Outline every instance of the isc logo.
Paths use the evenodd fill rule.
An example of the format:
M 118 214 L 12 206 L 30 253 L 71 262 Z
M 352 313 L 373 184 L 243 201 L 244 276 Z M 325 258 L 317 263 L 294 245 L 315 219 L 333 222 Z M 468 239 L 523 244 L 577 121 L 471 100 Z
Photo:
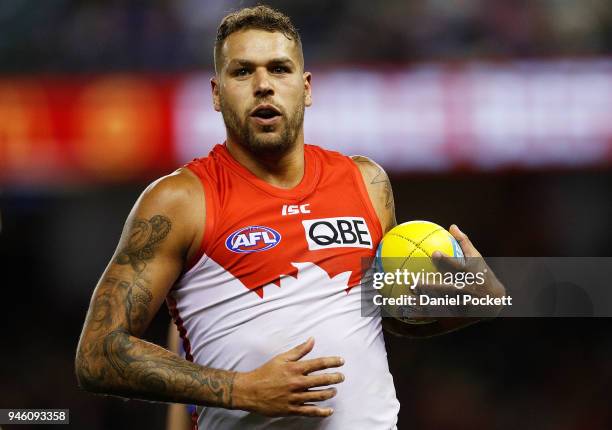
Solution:
M 265 251 L 276 246 L 281 240 L 281 235 L 271 228 L 263 226 L 249 226 L 236 231 L 226 238 L 226 246 L 230 251 L 238 253 L 245 253 Z
M 289 215 L 293 215 L 301 213 L 307 214 L 311 213 L 310 209 L 308 208 L 311 204 L 303 204 L 301 205 L 283 205 L 282 210 L 282 215 L 284 216 Z
M 368 248 L 372 249 L 372 240 L 366 221 L 361 217 L 336 217 L 334 218 L 329 218 L 309 220 L 303 220 L 302 222 L 306 235 L 306 239 L 309 246 L 309 250 L 317 250 L 331 248 L 351 247 Z

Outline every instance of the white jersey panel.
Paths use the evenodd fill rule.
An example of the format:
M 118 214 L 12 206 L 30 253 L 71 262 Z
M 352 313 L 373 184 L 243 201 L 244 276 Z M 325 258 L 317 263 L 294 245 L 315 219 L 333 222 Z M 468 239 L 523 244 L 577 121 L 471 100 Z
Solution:
M 295 262 L 291 264 L 298 270 L 297 278 L 286 276 L 281 278 L 280 287 L 272 283 L 264 287 L 263 299 L 205 254 L 198 264 L 182 277 L 171 294 L 176 301 L 177 309 L 186 330 L 195 362 L 205 366 L 236 371 L 250 371 L 263 364 L 274 356 L 298 345 L 312 335 L 315 339 L 315 349 L 304 358 L 339 355 L 345 359 L 345 365 L 339 369 L 346 377 L 345 381 L 337 386 L 339 392 L 334 398 L 319 404 L 334 408 L 334 414 L 327 418 L 270 418 L 248 412 L 205 407 L 201 411 L 198 422 L 200 429 L 212 430 L 243 429 L 315 429 L 338 430 L 352 429 L 387 430 L 395 428 L 399 408 L 392 377 L 389 371 L 379 313 L 366 317 L 361 316 L 360 286 L 355 286 L 347 291 L 350 272 L 341 273 L 332 278 L 323 269 L 310 262 Z

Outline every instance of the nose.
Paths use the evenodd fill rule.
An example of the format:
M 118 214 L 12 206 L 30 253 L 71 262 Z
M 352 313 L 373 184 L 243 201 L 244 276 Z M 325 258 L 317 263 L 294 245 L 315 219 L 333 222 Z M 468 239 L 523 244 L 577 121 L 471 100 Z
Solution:
M 259 68 L 255 71 L 254 82 L 254 96 L 257 98 L 264 98 L 273 95 L 274 91 L 270 81 L 268 73 L 265 68 Z

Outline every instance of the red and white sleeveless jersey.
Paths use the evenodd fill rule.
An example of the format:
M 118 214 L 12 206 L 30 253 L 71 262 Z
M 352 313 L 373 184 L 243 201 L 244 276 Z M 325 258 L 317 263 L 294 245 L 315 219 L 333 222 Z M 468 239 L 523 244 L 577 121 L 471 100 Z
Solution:
M 343 356 L 345 364 L 340 370 L 346 378 L 335 397 L 319 404 L 334 408 L 334 414 L 327 418 L 290 417 L 270 418 L 243 411 L 203 407 L 197 420 L 200 429 L 374 429 L 389 430 L 395 427 L 399 408 L 392 377 L 389 372 L 379 313 L 375 307 L 368 307 L 370 314 L 362 317 L 360 285 L 362 258 L 373 257 L 382 235 L 381 227 L 358 169 L 349 157 L 311 145 L 305 145 L 305 172 L 302 181 L 293 189 L 279 189 L 258 178 L 232 158 L 224 145 L 217 145 L 207 157 L 195 160 L 187 165 L 202 181 L 206 198 L 205 228 L 200 258 L 179 280 L 168 296 L 168 305 L 182 335 L 187 358 L 204 366 L 237 371 L 250 371 L 262 365 L 274 356 L 298 345 L 312 335 L 315 339 L 314 349 L 305 359 L 326 356 Z

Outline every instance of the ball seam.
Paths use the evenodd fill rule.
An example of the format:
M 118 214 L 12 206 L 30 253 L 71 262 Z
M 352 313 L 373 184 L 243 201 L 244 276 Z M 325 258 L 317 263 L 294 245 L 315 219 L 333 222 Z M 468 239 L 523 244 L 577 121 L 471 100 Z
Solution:
M 404 267 L 407 261 L 412 255 L 415 251 L 417 249 L 421 250 L 424 253 L 430 258 L 433 258 L 427 251 L 420 247 L 421 242 L 422 243 L 435 233 L 445 229 L 441 227 L 429 233 L 418 242 L 408 238 L 396 233 L 389 233 L 393 236 L 399 237 L 413 244 L 415 247 L 406 258 L 402 263 L 400 267 Z

